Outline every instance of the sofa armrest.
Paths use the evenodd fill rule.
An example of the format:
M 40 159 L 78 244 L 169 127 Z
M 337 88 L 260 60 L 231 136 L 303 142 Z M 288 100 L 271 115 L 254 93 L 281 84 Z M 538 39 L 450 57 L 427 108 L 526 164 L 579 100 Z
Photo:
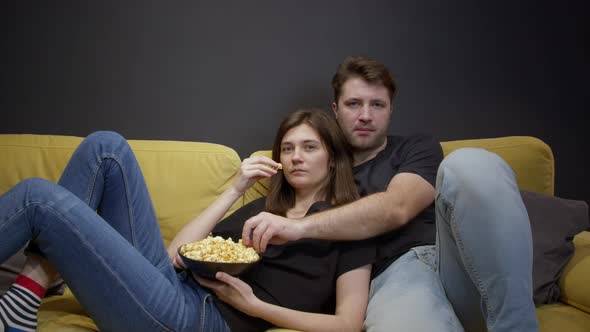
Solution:
M 590 232 L 584 230 L 574 238 L 575 250 L 574 256 L 566 266 L 560 279 L 561 297 L 561 301 L 586 312 L 590 314 Z

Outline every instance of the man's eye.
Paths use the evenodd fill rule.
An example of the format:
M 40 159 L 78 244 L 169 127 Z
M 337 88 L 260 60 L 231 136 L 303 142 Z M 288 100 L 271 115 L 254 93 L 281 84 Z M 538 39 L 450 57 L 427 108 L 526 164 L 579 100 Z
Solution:
M 347 101 L 347 106 L 352 107 L 357 107 L 361 104 L 357 101 L 349 101 L 348 103 Z

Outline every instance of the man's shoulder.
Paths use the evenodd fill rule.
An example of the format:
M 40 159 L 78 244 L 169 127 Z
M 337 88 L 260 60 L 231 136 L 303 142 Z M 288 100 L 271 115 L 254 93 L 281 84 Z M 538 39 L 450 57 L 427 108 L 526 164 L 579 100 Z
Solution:
M 386 149 L 391 153 L 399 152 L 399 150 L 409 150 L 418 149 L 422 150 L 435 149 L 437 150 L 442 149 L 440 145 L 440 141 L 433 136 L 427 134 L 417 133 L 419 134 L 403 135 L 391 135 L 387 136 L 388 141 Z
M 388 143 L 393 143 L 418 143 L 423 142 L 440 144 L 440 141 L 432 135 L 428 134 L 420 133 L 414 133 L 416 134 L 404 135 L 387 135 Z

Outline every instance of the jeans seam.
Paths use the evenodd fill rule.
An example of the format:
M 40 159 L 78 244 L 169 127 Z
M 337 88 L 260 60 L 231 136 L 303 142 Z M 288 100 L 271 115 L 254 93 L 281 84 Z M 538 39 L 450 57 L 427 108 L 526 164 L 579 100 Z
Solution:
M 469 256 L 465 254 L 462 238 L 456 223 L 455 222 L 455 211 L 453 206 L 440 194 L 439 200 L 443 201 L 444 207 L 450 210 L 450 215 L 451 219 L 450 224 L 450 229 L 457 244 L 457 247 L 459 254 L 463 261 L 464 265 L 472 279 L 476 284 L 482 298 L 485 304 L 487 310 L 488 320 L 492 322 L 496 319 L 493 315 L 493 311 L 490 304 L 489 297 L 483 285 L 480 277 L 478 272 L 473 266 L 472 261 Z
M 123 179 L 125 189 L 125 193 L 127 201 L 127 209 L 129 217 L 130 229 L 130 242 L 135 248 L 136 244 L 136 238 L 134 230 L 133 221 L 133 211 L 129 202 L 130 195 L 127 175 L 124 171 L 124 169 L 122 166 L 123 162 L 118 158 L 116 154 L 110 153 L 111 154 L 99 155 L 98 158 L 99 160 L 97 169 L 95 171 L 94 181 L 92 181 L 92 186 L 89 185 L 90 194 L 92 191 L 91 186 L 93 190 L 95 184 L 98 171 L 102 166 L 105 159 L 110 159 L 114 161 L 120 169 Z
M 199 324 L 199 331 L 205 331 L 205 327 L 206 307 L 207 302 L 211 295 L 210 294 L 206 294 L 202 301 L 201 310 L 201 318 Z
M 133 294 L 127 286 L 125 282 L 118 277 L 106 262 L 102 256 L 96 251 L 94 249 L 92 245 L 85 239 L 83 235 L 75 226 L 75 224 L 70 223 L 68 220 L 62 217 L 61 213 L 52 207 L 40 202 L 32 202 L 25 205 L 22 210 L 24 210 L 32 205 L 38 205 L 46 208 L 55 215 L 64 223 L 68 224 L 71 226 L 69 229 L 76 233 L 78 238 L 81 242 L 81 244 L 88 248 L 101 263 L 103 267 L 105 267 L 113 277 L 119 281 L 119 282 L 142 311 L 156 323 L 162 330 L 167 331 L 174 331 L 167 327 L 161 322 L 154 317 L 145 309 L 141 303 Z

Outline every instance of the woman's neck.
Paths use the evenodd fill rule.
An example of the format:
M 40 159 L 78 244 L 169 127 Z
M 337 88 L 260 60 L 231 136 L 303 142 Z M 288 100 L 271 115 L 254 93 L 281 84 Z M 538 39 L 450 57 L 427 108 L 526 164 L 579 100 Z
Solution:
M 316 202 L 325 199 L 324 195 L 318 195 L 318 190 L 314 190 L 312 191 L 296 191 L 295 196 L 295 203 L 292 208 L 288 210 L 286 214 L 288 218 L 293 218 L 298 219 L 304 217 L 311 206 Z

